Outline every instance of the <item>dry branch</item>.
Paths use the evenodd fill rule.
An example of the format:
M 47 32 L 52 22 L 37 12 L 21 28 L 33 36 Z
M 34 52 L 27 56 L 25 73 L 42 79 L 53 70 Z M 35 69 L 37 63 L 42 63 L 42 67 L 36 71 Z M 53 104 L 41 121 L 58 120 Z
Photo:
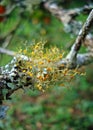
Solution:
M 1 47 L 0 48 L 0 53 L 6 54 L 11 56 L 15 56 L 16 54 L 16 53 L 7 49 L 5 49 Z
M 73 68 L 77 66 L 81 66 L 81 62 L 83 66 L 84 62 L 87 63 L 89 63 L 85 61 L 87 61 L 87 58 L 88 54 L 87 54 L 83 54 L 79 55 L 78 52 L 79 51 L 81 46 L 84 41 L 86 36 L 89 32 L 92 26 L 93 20 L 93 10 L 92 10 L 89 15 L 85 23 L 80 31 L 78 36 L 77 36 L 76 40 L 71 49 L 71 50 L 67 56 L 64 60 L 65 61 L 62 61 L 58 63 L 59 65 L 63 63 L 64 64 L 68 64 L 70 68 Z M 89 52 L 89 54 L 92 59 L 93 56 L 92 51 L 90 54 Z M 92 62 L 93 60 L 90 61 Z
M 76 56 L 81 46 L 81 45 L 84 41 L 86 36 L 90 30 L 93 22 L 93 10 L 92 10 L 89 15 L 85 23 L 79 33 L 78 37 L 77 37 L 75 42 L 71 49 L 70 53 L 68 54 L 67 59 L 71 60 L 72 62 L 75 57 L 76 59 Z
M 44 5 L 45 9 L 46 9 L 52 14 L 58 18 L 61 22 L 65 23 L 69 23 L 72 19 L 74 17 L 78 15 L 79 11 L 79 9 L 69 10 L 63 9 L 65 8 L 59 7 L 56 3 L 52 3 L 48 1 L 49 2 L 45 2 Z
M 59 7 L 57 4 L 57 3 L 49 1 L 45 1 L 43 5 L 45 9 L 49 11 L 52 15 L 56 16 L 63 24 L 67 24 L 73 21 L 74 19 L 75 21 L 75 18 L 79 15 L 81 14 L 79 13 L 88 13 L 93 9 L 93 5 L 91 4 L 92 5 L 87 5 L 81 8 L 69 9 L 64 9 L 63 7 Z

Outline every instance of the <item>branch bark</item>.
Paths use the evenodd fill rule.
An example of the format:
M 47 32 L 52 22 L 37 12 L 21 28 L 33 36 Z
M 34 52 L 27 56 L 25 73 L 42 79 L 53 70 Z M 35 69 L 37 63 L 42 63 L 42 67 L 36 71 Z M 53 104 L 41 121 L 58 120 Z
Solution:
M 1 47 L 0 48 L 0 53 L 6 54 L 11 56 L 15 56 L 16 54 L 16 53 L 7 49 L 5 49 Z
M 69 9 L 64 9 L 63 7 L 59 7 L 57 4 L 57 3 L 49 1 L 45 1 L 44 4 L 43 3 L 45 9 L 49 11 L 52 15 L 56 16 L 63 24 L 67 24 L 74 20 L 75 20 L 76 17 L 81 13 L 89 13 L 93 8 L 93 6 L 92 5 L 88 5 L 81 8 Z
M 86 36 L 89 32 L 92 26 L 93 20 L 93 10 L 92 10 L 89 15 L 85 23 L 80 31 L 78 36 L 77 36 L 76 40 L 71 49 L 71 50 L 64 60 L 65 61 L 62 61 L 58 63 L 60 67 L 60 63 L 63 64 L 61 63 L 68 64 L 69 67 L 72 68 L 76 67 L 77 66 L 81 66 L 81 62 L 83 66 L 85 61 L 85 63 L 89 63 L 87 62 L 86 61 L 87 57 L 90 55 L 91 58 L 90 59 L 93 57 L 92 52 L 91 52 L 88 54 L 77 55 L 79 50 L 80 50 L 81 46 L 84 41 Z M 92 60 L 91 61 L 92 63 Z

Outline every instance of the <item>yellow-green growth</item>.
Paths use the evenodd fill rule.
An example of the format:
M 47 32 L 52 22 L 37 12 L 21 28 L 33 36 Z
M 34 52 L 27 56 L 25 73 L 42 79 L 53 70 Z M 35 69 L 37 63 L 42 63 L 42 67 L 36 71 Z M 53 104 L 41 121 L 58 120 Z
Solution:
M 55 86 L 53 85 L 58 84 L 58 86 L 64 86 L 66 82 L 70 82 L 75 76 L 76 74 L 80 74 L 80 73 L 77 68 L 73 70 L 69 70 L 68 68 L 65 68 L 61 70 L 60 71 L 56 65 L 56 63 L 60 60 L 62 60 L 64 53 L 64 51 L 62 51 L 56 47 L 52 47 L 49 49 L 44 48 L 44 44 L 41 42 L 38 43 L 34 45 L 31 45 L 28 49 L 22 50 L 21 48 L 20 53 L 24 55 L 25 55 L 30 59 L 26 61 L 22 61 L 21 65 L 20 63 L 20 67 L 22 71 L 22 72 L 31 77 L 32 77 L 32 81 L 34 82 L 34 88 L 44 92 L 47 89 L 51 86 Z M 20 59 L 19 57 L 18 62 Z

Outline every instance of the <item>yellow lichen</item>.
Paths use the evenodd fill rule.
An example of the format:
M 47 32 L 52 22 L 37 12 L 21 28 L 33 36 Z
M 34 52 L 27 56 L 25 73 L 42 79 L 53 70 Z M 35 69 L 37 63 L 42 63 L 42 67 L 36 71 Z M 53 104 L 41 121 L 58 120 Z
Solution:
M 69 80 L 70 82 L 75 76 L 75 75 L 79 74 L 84 75 L 84 74 L 79 72 L 77 68 L 73 70 L 69 70 L 68 68 L 64 68 L 64 65 L 62 64 L 63 69 L 61 70 L 60 71 L 58 67 L 57 69 L 56 63 L 62 59 L 64 54 L 64 51 L 62 51 L 56 47 L 50 47 L 49 49 L 44 47 L 44 43 L 40 42 L 36 43 L 38 44 L 33 45 L 22 51 L 22 48 L 19 52 L 25 55 L 30 59 L 26 61 L 23 61 L 23 63 L 19 64 L 21 69 L 23 70 L 21 71 L 27 75 L 28 75 L 34 79 L 34 88 L 35 88 L 43 92 L 46 92 L 44 91 L 50 87 L 48 86 L 55 86 L 53 85 L 58 84 L 60 86 L 65 86 L 65 82 L 69 84 Z

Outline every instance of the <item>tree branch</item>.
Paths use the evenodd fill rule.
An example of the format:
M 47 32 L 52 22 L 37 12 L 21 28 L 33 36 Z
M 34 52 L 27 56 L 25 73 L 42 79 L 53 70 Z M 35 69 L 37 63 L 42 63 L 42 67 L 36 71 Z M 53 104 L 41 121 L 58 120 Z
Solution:
M 93 10 L 92 10 L 89 15 L 85 23 L 80 31 L 78 36 L 77 36 L 76 40 L 71 49 L 71 50 L 64 60 L 64 61 L 59 62 L 58 65 L 60 65 L 60 63 L 68 64 L 70 68 L 76 67 L 78 65 L 79 66 L 80 65 L 81 67 L 81 62 L 83 66 L 84 64 L 84 60 L 86 62 L 87 57 L 90 55 L 91 58 L 93 55 L 89 53 L 89 54 L 82 55 L 84 54 L 77 56 L 78 52 L 79 51 L 81 46 L 84 41 L 86 36 L 90 30 L 93 22 Z M 82 59 L 82 63 L 81 61 Z
M 49 11 L 49 12 L 58 18 L 63 24 L 67 24 L 74 20 L 80 13 L 89 13 L 93 8 L 93 6 L 92 5 L 88 5 L 81 8 L 69 9 L 64 9 L 63 7 L 59 7 L 57 4 L 57 3 L 49 1 L 45 1 L 43 5 L 45 9 Z
M 20 66 L 21 62 L 21 61 L 25 61 L 29 60 L 26 56 L 20 55 L 22 56 L 18 55 L 18 57 L 15 57 L 14 57 L 12 61 L 4 67 L 1 67 L 0 70 L 0 101 L 4 100 L 5 99 L 9 99 L 12 94 L 13 93 L 17 90 L 21 88 L 24 89 L 26 87 L 33 88 L 33 83 L 32 78 L 25 73 L 23 73 Z M 18 62 L 18 58 L 19 57 L 21 58 Z M 19 65 L 16 64 L 20 63 L 19 64 Z
M 50 1 L 51 2 L 47 1 L 49 2 L 45 2 L 44 5 L 45 9 L 46 9 L 52 14 L 58 18 L 61 22 L 65 23 L 69 23 L 72 19 L 74 17 L 78 15 L 79 11 L 79 9 L 69 10 L 67 10 L 63 8 L 58 6 L 57 4 Z
M 0 53 L 6 54 L 11 56 L 15 56 L 16 54 L 16 53 L 7 49 L 5 49 L 1 47 L 0 48 Z

